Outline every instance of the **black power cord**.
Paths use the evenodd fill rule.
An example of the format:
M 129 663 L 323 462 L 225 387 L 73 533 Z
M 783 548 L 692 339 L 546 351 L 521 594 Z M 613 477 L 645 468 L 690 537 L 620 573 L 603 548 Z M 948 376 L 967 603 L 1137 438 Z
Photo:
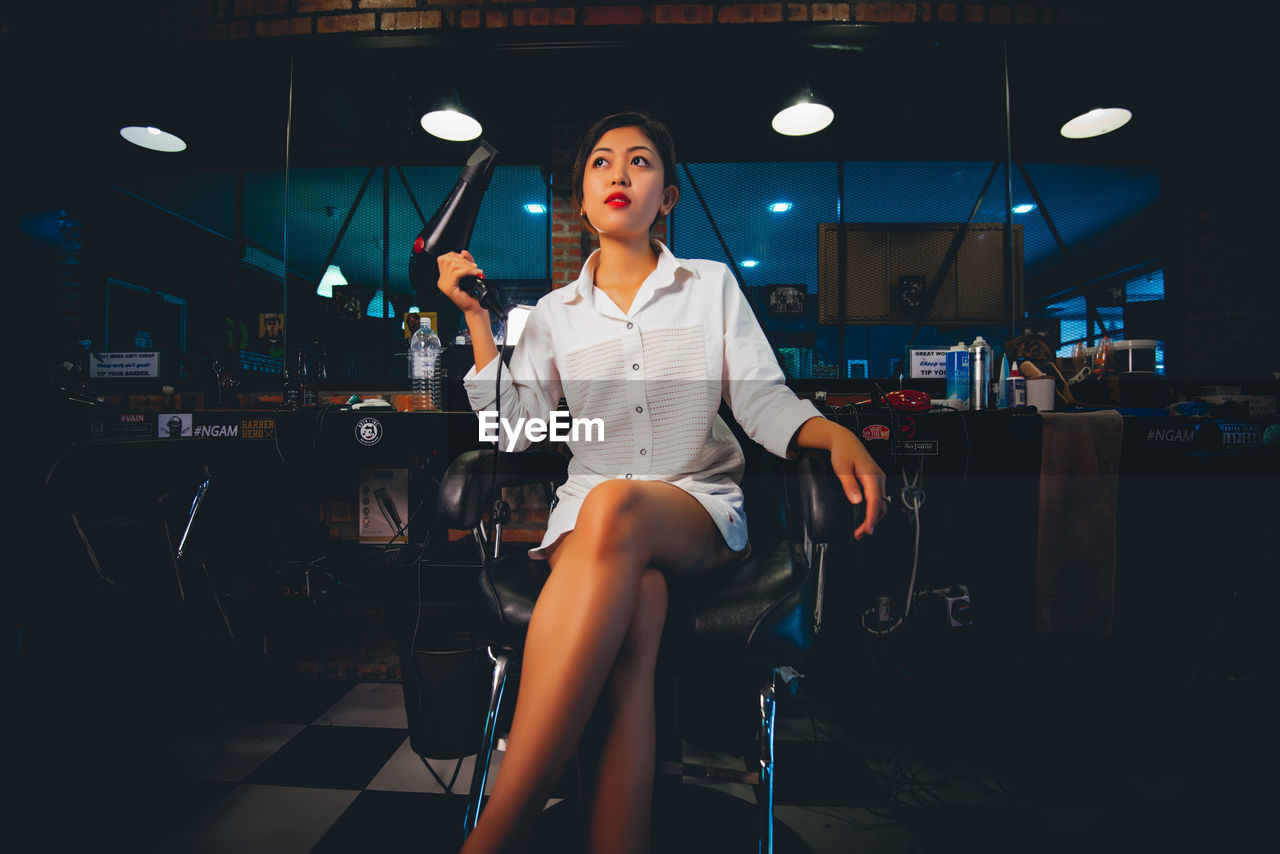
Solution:
M 510 507 L 503 499 L 498 477 L 499 456 L 501 440 L 501 429 L 498 441 L 495 441 L 493 451 L 493 501 L 490 513 L 491 523 L 495 524 L 495 532 L 508 521 L 510 516 Z M 504 321 L 501 325 L 501 337 L 498 342 L 498 364 L 495 379 L 495 401 L 500 424 L 502 420 L 501 397 L 501 378 L 508 327 L 508 323 Z M 497 558 L 498 538 L 495 533 L 493 557 Z

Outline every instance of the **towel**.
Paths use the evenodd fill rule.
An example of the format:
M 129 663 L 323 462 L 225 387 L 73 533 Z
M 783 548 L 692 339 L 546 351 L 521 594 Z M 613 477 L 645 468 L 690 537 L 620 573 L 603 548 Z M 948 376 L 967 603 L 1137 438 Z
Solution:
M 1037 632 L 1112 633 L 1115 605 L 1117 495 L 1123 419 L 1118 411 L 1043 413 L 1035 601 L 1035 623 Z

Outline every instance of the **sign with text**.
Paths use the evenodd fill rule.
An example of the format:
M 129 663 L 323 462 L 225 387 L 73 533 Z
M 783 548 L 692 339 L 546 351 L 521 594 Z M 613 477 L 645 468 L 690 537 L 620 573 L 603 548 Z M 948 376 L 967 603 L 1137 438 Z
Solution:
M 90 353 L 89 376 L 95 378 L 120 379 L 159 378 L 160 353 L 156 351 L 121 351 Z
M 925 349 L 909 348 L 910 366 L 909 376 L 913 378 L 946 378 L 946 357 L 947 349 Z

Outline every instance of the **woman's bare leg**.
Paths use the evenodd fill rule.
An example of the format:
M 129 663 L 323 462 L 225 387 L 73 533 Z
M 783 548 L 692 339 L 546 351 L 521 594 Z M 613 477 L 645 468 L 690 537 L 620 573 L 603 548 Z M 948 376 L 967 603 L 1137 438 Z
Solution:
M 712 520 L 699 503 L 680 489 L 663 483 L 610 480 L 593 489 L 582 506 L 575 529 L 562 540 L 550 556 L 552 571 L 536 603 L 525 644 L 520 688 L 508 743 L 508 750 L 481 819 L 462 849 L 465 854 L 522 850 L 548 796 L 578 742 L 621 649 L 637 607 L 641 580 L 650 565 L 676 572 L 714 564 L 722 547 Z
M 648 569 L 641 578 L 637 604 L 628 633 L 608 679 L 601 700 L 608 725 L 600 757 L 589 822 L 587 850 L 601 854 L 648 854 L 656 745 L 655 670 L 667 609 L 667 587 L 665 578 L 657 569 Z

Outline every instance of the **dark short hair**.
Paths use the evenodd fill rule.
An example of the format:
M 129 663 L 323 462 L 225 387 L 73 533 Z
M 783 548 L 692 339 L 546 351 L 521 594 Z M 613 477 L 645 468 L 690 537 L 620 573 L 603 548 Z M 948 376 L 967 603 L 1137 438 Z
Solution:
M 573 165 L 572 182 L 574 203 L 582 210 L 583 200 L 582 187 L 588 162 L 600 139 L 611 130 L 624 127 L 635 127 L 642 131 L 655 145 L 664 170 L 664 186 L 678 186 L 675 149 L 671 134 L 663 123 L 642 112 L 626 111 L 607 116 L 594 123 L 582 137 Z M 594 228 L 584 214 L 580 216 L 585 227 L 594 232 Z M 659 214 L 653 222 L 658 222 Z

